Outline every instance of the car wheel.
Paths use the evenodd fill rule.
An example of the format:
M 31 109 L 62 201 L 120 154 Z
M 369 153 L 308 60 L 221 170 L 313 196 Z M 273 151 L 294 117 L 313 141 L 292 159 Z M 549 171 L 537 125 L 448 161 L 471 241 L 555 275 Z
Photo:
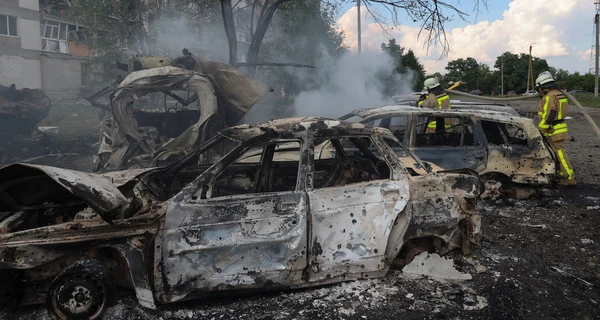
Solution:
M 99 319 L 114 296 L 114 286 L 107 269 L 96 260 L 86 260 L 74 263 L 63 270 L 54 280 L 50 286 L 46 300 L 46 302 L 49 312 L 55 317 L 59 319 Z

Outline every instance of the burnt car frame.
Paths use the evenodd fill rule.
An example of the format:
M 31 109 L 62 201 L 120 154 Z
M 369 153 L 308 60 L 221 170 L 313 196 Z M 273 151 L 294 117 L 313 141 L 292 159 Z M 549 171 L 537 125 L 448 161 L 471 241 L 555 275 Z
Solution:
M 517 115 L 513 112 L 509 113 L 489 110 L 479 110 L 477 105 L 448 110 L 427 109 L 398 105 L 392 105 L 354 111 L 340 118 L 383 127 L 391 130 L 394 135 L 422 160 L 431 162 L 445 169 L 469 168 L 476 171 L 486 180 L 498 181 L 507 184 L 514 183 L 534 186 L 551 184 L 556 177 L 556 157 L 531 119 Z
M 423 249 L 443 254 L 459 249 L 470 255 L 481 236 L 480 215 L 475 209 L 476 199 L 482 190 L 478 176 L 467 173 L 430 173 L 422 176 L 405 168 L 390 145 L 402 146 L 387 129 L 369 127 L 362 124 L 315 118 L 295 118 L 225 129 L 205 144 L 173 164 L 161 168 L 92 174 L 44 166 L 13 164 L 0 170 L 0 275 L 20 283 L 19 287 L 33 287 L 46 296 L 48 308 L 57 317 L 99 317 L 109 301 L 113 278 L 119 286 L 133 288 L 140 305 L 147 307 L 233 290 L 271 290 L 305 287 L 358 279 L 383 277 L 394 261 L 406 262 Z M 316 155 L 314 148 L 330 142 L 336 152 Z M 419 158 L 412 158 L 420 166 Z
M 259 80 L 249 78 L 245 73 L 234 67 L 207 59 L 188 57 L 197 67 L 193 70 L 168 65 L 132 72 L 115 89 L 107 88 L 88 99 L 95 105 L 111 111 L 102 121 L 102 128 L 96 165 L 96 170 L 100 172 L 158 166 L 172 162 L 196 148 L 215 135 L 220 130 L 237 124 L 258 100 L 271 89 Z M 97 100 L 110 91 L 110 107 L 100 105 Z M 163 65 L 172 59 L 163 59 Z

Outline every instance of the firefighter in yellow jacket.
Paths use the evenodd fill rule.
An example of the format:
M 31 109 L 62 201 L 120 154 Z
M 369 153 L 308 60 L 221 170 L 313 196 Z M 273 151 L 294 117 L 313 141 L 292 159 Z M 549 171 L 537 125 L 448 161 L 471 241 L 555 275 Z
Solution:
M 429 78 L 424 81 L 424 91 L 427 90 L 428 94 L 425 99 L 419 102 L 418 106 L 425 108 L 451 109 L 450 101 L 449 97 L 441 86 L 437 79 L 438 78 Z
M 554 79 L 548 70 L 539 74 L 536 80 L 536 85 L 538 88 L 541 99 L 538 109 L 538 114 L 539 122 L 538 126 L 541 132 L 547 139 L 550 146 L 555 152 L 558 158 L 559 166 L 558 172 L 559 176 L 558 185 L 572 185 L 576 184 L 572 167 L 564 147 L 564 142 L 568 137 L 568 130 L 565 118 L 568 114 L 568 101 L 564 94 L 558 88 Z
M 424 87 L 423 91 L 427 90 L 428 94 L 425 98 L 418 102 L 418 106 L 423 108 L 442 109 L 451 109 L 450 101 L 449 97 L 444 90 L 437 79 L 438 78 L 429 78 L 424 81 Z M 427 128 L 425 133 L 432 133 L 436 131 L 436 124 L 435 120 L 428 123 Z M 446 119 L 444 128 L 448 129 L 452 126 L 452 122 L 450 119 Z

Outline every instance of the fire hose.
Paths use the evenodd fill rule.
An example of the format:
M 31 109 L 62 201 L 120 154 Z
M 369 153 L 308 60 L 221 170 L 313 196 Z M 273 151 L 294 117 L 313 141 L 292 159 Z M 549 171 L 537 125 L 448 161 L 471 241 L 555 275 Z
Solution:
M 526 96 L 520 96 L 512 98 L 500 98 L 484 97 L 463 92 L 452 90 L 444 90 L 448 93 L 470 97 L 482 100 L 499 102 L 516 101 L 530 99 L 540 97 L 536 95 Z M 584 116 L 594 130 L 600 139 L 600 129 L 582 105 L 572 95 L 568 93 L 563 90 L 560 90 L 565 96 L 577 106 L 579 110 Z

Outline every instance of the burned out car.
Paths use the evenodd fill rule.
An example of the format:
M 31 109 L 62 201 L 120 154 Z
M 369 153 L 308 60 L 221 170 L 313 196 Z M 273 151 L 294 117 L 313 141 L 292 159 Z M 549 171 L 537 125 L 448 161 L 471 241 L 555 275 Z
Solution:
M 3 137 L 12 136 L 18 134 L 28 134 L 35 130 L 39 122 L 45 118 L 49 113 L 51 105 L 50 98 L 42 91 L 38 89 L 16 89 L 14 84 L 8 87 L 0 85 L 0 132 Z
M 414 107 L 394 105 L 354 111 L 340 118 L 387 128 L 412 151 L 420 158 L 433 163 L 444 169 L 468 168 L 477 171 L 484 179 L 507 185 L 513 183 L 532 186 L 551 184 L 556 177 L 556 158 L 532 120 L 512 113 L 473 109 L 443 110 L 425 109 Z
M 115 285 L 133 288 L 140 305 L 147 307 L 233 290 L 271 290 L 306 287 L 351 280 L 384 276 L 393 262 L 410 260 L 418 251 L 429 250 L 445 254 L 456 249 L 470 255 L 481 236 L 480 216 L 474 207 L 482 188 L 476 175 L 455 173 L 416 175 L 405 168 L 389 145 L 402 146 L 387 129 L 319 118 L 296 118 L 228 128 L 173 164 L 160 168 L 91 174 L 44 166 L 14 164 L 0 169 L 0 274 L 19 283 L 17 288 L 32 287 L 37 289 L 36 296 L 45 294 L 49 310 L 59 318 L 79 317 L 98 318 L 110 300 Z M 334 147 L 326 154 L 314 148 L 329 143 Z
M 237 124 L 250 109 L 270 88 L 262 82 L 250 78 L 239 69 L 222 63 L 199 58 L 187 57 L 197 65 L 192 71 L 182 67 L 164 66 L 132 72 L 120 83 L 116 89 L 108 88 L 89 98 L 92 103 L 104 93 L 110 92 L 110 106 L 103 107 L 111 111 L 102 122 L 102 130 L 96 166 L 96 171 L 110 171 L 134 168 L 146 168 L 172 162 L 186 154 L 212 137 L 220 130 Z M 171 63 L 173 59 L 164 59 L 164 63 Z

